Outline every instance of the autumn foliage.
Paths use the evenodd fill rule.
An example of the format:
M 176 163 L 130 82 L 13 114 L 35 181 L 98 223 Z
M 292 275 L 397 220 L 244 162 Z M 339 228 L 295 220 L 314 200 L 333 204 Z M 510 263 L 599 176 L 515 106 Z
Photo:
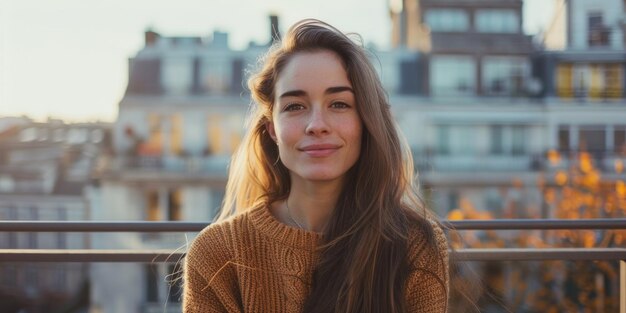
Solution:
M 542 262 L 486 262 L 454 265 L 453 274 L 452 312 L 616 312 L 619 307 L 619 265 L 617 261 L 546 261 Z M 492 219 L 495 211 L 503 218 L 550 218 L 567 219 L 626 218 L 626 184 L 624 180 L 624 155 L 610 158 L 596 157 L 587 151 L 563 155 L 553 150 L 547 153 L 544 169 L 538 173 L 536 186 L 542 198 L 540 207 L 514 208 L 515 204 L 504 202 L 503 207 L 490 210 L 478 210 L 469 200 L 461 199 L 457 208 L 448 214 L 448 219 L 454 220 L 469 219 Z M 626 230 L 534 230 L 524 231 L 449 231 L 452 248 L 591 248 L 624 247 L 626 243 Z M 513 190 L 526 188 L 518 178 L 512 181 Z

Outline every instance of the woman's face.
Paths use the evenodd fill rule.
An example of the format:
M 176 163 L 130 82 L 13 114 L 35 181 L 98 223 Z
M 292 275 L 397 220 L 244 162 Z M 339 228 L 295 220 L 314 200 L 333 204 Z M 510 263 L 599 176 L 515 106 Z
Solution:
M 288 62 L 275 83 L 275 100 L 272 115 L 272 121 L 267 126 L 269 134 L 277 142 L 281 161 L 290 171 L 293 184 L 301 180 L 308 181 L 326 181 L 341 180 L 349 169 L 353 166 L 359 157 L 361 145 L 362 123 L 358 113 L 353 90 L 340 58 L 333 52 L 323 50 L 315 52 L 303 52 L 295 54 Z

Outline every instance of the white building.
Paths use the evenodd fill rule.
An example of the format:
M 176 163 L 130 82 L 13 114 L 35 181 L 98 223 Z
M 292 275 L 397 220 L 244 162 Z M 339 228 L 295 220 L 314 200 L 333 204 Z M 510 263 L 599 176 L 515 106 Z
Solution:
M 109 124 L 65 124 L 59 121 L 50 121 L 42 123 L 21 119 L 20 123 L 0 130 L 0 220 L 42 220 L 51 221 L 90 220 L 87 191 L 91 178 L 91 171 L 96 165 L 99 154 L 104 150 L 108 139 Z M 14 301 L 15 309 L 27 311 L 56 310 L 73 304 L 80 306 L 88 301 L 89 264 L 73 263 L 2 263 L 0 270 L 0 291 L 4 302 Z M 85 249 L 90 247 L 88 234 L 82 233 L 60 233 L 0 232 L 0 249 Z M 11 304 L 3 303 L 2 309 L 7 309 Z M 73 310 L 79 309 L 74 305 Z
M 623 0 L 596 0 L 592 1 L 578 0 L 555 0 L 555 14 L 544 36 L 544 43 L 547 50 L 562 50 L 567 49 L 576 50 L 603 49 L 623 51 L 626 20 L 625 8 Z
M 189 37 L 163 37 L 153 31 L 147 31 L 143 48 L 131 59 L 128 88 L 119 105 L 119 114 L 113 130 L 113 153 L 106 158 L 106 165 L 99 175 L 99 187 L 93 194 L 93 220 L 202 221 L 208 224 L 212 221 L 223 199 L 228 163 L 244 132 L 244 120 L 250 101 L 243 85 L 245 72 L 269 46 L 252 44 L 244 51 L 236 51 L 229 48 L 227 34 L 215 32 L 211 38 Z M 179 291 L 177 286 L 168 286 L 165 282 L 175 270 L 174 265 L 156 264 L 93 264 L 92 272 L 91 312 L 163 312 L 164 306 L 173 311 L 179 310 Z M 182 234 L 127 234 L 103 234 L 94 236 L 93 245 L 98 248 L 183 248 L 189 238 Z

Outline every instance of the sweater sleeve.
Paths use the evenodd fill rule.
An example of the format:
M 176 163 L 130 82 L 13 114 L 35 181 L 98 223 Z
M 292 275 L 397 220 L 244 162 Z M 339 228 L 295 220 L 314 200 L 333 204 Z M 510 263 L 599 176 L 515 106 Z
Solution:
M 410 241 L 413 244 L 409 247 L 412 270 L 407 280 L 407 289 L 406 291 L 408 312 L 431 313 L 446 313 L 448 309 L 449 288 L 448 249 L 446 237 L 442 229 L 435 222 L 430 222 L 433 231 L 434 239 L 432 244 L 424 238 L 426 233 L 422 231 L 417 232 L 416 238 Z
M 221 225 L 213 225 L 204 230 L 199 234 L 191 245 L 185 258 L 184 271 L 183 313 L 201 313 L 241 312 L 240 297 L 235 273 L 230 265 L 232 252 L 228 243 L 229 233 L 228 228 Z
M 215 293 L 212 287 L 208 286 L 206 280 L 192 267 L 186 265 L 185 267 L 184 280 L 185 282 L 183 304 L 183 312 L 187 313 L 204 312 L 216 313 L 227 312 L 225 308 Z

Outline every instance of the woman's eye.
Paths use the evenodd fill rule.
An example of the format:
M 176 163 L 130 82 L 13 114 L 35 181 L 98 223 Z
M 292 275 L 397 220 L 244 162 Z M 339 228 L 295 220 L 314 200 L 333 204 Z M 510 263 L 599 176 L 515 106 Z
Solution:
M 294 111 L 303 109 L 304 107 L 303 105 L 295 103 L 291 104 L 289 104 L 284 107 L 284 111 Z
M 344 108 L 348 108 L 350 107 L 347 103 L 338 101 L 331 104 L 332 107 L 335 108 L 341 109 Z

